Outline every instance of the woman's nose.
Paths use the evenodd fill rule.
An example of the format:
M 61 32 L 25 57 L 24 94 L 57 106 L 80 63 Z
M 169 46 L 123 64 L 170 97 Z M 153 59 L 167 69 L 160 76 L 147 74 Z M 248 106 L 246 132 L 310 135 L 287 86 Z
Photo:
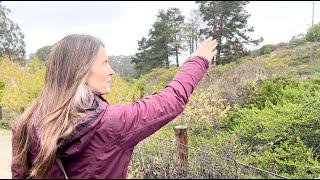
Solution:
M 111 66 L 109 64 L 109 74 L 112 75 L 115 73 Z

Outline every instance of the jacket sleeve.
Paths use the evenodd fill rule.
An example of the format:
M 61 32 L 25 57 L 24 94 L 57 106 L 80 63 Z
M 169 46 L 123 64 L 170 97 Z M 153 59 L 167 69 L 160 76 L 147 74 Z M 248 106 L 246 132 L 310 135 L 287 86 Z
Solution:
M 191 94 L 208 69 L 209 63 L 205 58 L 197 56 L 188 59 L 181 67 L 170 83 L 166 85 L 164 89 L 152 95 L 147 96 L 134 102 L 126 104 L 112 105 L 108 108 L 106 115 L 108 120 L 112 127 L 116 138 L 121 146 L 126 149 L 131 148 L 141 141 L 155 132 L 179 115 L 184 109 L 188 101 Z

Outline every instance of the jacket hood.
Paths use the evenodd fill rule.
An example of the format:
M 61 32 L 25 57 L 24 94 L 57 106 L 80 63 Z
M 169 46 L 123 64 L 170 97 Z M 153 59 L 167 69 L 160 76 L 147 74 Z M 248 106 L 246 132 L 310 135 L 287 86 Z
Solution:
M 80 153 L 84 150 L 85 150 L 90 141 L 94 135 L 96 130 L 97 125 L 100 121 L 101 118 L 98 118 L 99 115 L 104 114 L 104 110 L 109 104 L 101 95 L 97 95 L 95 94 L 92 108 L 86 110 L 84 119 L 75 127 L 74 131 L 65 138 L 58 141 L 58 147 L 56 155 L 59 158 L 69 157 L 74 156 Z M 31 147 L 31 152 L 32 156 L 35 156 L 39 150 L 39 140 L 37 137 L 33 137 L 32 140 L 37 142 L 32 144 L 37 144 L 36 148 L 35 146 Z

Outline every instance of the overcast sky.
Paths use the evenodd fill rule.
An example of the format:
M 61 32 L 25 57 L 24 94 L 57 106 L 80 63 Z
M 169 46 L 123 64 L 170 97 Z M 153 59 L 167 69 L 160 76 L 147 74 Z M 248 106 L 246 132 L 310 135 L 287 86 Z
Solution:
M 182 1 L 128 2 L 124 1 L 120 2 L 49 2 L 40 2 L 32 1 L 26 2 L 4 1 L 1 3 L 11 10 L 9 18 L 19 25 L 25 37 L 27 55 L 46 45 L 51 45 L 65 36 L 74 33 L 84 33 L 93 35 L 101 39 L 106 45 L 108 55 L 134 55 L 137 51 L 137 41 L 148 34 L 149 30 L 156 18 L 156 15 L 159 9 L 166 9 L 170 7 L 178 7 L 184 16 L 188 17 L 191 9 L 195 9 L 199 6 L 193 1 Z M 254 38 L 264 37 L 264 42 L 259 47 L 264 44 L 275 44 L 281 42 L 287 42 L 295 35 L 306 32 L 312 21 L 312 1 L 300 2 L 287 1 L 283 2 L 272 1 L 258 2 L 250 2 L 245 9 L 252 15 L 248 20 L 248 25 L 254 27 L 255 32 L 250 35 Z M 320 5 L 317 1 L 315 5 L 314 21 L 319 23 L 320 17 Z M 248 47 L 251 49 L 255 47 Z

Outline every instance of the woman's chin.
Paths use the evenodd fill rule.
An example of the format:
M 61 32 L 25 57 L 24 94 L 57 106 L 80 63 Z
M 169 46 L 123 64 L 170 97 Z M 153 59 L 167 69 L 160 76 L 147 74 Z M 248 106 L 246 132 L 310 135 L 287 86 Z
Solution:
M 103 90 L 102 93 L 103 94 L 109 94 L 110 92 L 110 88 L 107 88 Z

